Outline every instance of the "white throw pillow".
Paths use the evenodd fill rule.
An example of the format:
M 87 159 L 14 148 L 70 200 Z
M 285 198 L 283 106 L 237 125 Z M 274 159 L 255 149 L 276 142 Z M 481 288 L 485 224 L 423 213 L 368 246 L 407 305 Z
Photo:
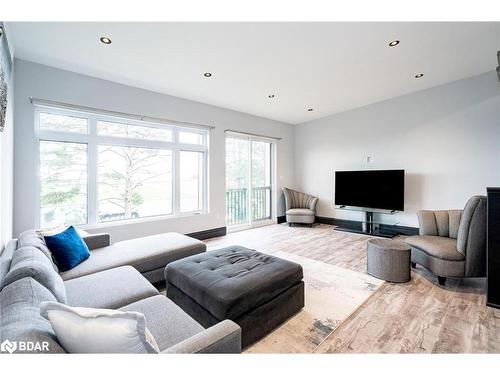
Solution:
M 49 320 L 60 344 L 69 353 L 159 353 L 159 348 L 154 338 L 146 327 L 144 314 L 136 312 L 126 312 L 114 310 L 77 307 L 70 307 L 60 303 L 52 302 L 41 302 L 40 307 L 41 316 Z

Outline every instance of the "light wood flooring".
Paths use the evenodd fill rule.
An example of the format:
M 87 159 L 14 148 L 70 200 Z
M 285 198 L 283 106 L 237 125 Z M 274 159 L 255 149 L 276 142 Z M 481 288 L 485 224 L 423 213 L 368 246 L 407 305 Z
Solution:
M 500 310 L 485 307 L 485 279 L 448 279 L 445 287 L 439 286 L 434 276 L 419 266 L 412 274 L 412 281 L 402 284 L 386 283 L 320 345 L 316 348 L 315 353 L 500 353 Z M 278 251 L 284 251 L 359 272 L 366 273 L 366 241 L 371 237 L 334 231 L 331 225 L 316 225 L 312 228 L 298 226 L 290 228 L 285 224 L 278 224 L 234 233 L 205 241 L 210 249 L 235 244 L 241 245 L 271 254 Z

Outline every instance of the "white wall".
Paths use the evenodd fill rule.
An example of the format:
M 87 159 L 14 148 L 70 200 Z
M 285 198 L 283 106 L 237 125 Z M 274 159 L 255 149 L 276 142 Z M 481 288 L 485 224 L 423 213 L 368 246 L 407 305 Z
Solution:
M 277 188 L 279 192 L 282 186 L 293 184 L 293 157 L 292 153 L 294 128 L 290 125 L 213 106 L 152 92 L 16 59 L 15 102 L 15 117 L 14 236 L 22 231 L 33 227 L 35 222 L 35 187 L 37 175 L 34 152 L 36 139 L 34 135 L 33 108 L 29 101 L 30 96 L 93 107 L 189 122 L 210 124 L 216 127 L 210 134 L 210 159 L 209 197 L 210 213 L 206 215 L 153 221 L 124 225 L 106 226 L 105 231 L 110 233 L 114 241 L 169 231 L 187 233 L 225 226 L 225 129 L 233 129 L 284 138 L 277 144 Z M 281 193 L 278 205 L 278 215 L 284 214 Z M 103 231 L 98 229 L 91 232 Z
M 14 111 L 14 70 L 11 75 L 11 79 L 9 87 L 6 120 L 4 132 L 0 134 L 0 252 L 8 240 L 12 238 L 13 226 L 13 217 L 12 213 L 13 207 L 13 154 L 14 132 L 14 121 L 13 117 Z M 8 27 L 4 25 L 5 28 L 11 55 L 14 56 L 14 52 L 12 40 L 10 36 Z
M 390 223 L 399 222 L 400 225 L 417 226 L 416 211 L 420 209 L 435 209 L 462 208 L 469 197 L 475 194 L 485 194 L 486 186 L 500 186 L 500 85 L 494 71 L 481 75 L 330 116 L 296 126 L 295 139 L 295 181 L 298 188 L 319 197 L 318 215 L 322 216 L 357 220 L 361 219 L 361 213 L 334 209 L 334 171 L 356 169 L 391 169 L 402 168 L 406 170 L 405 211 L 392 217 L 381 215 L 376 219 Z M 366 156 L 374 156 L 374 163 L 366 165 Z

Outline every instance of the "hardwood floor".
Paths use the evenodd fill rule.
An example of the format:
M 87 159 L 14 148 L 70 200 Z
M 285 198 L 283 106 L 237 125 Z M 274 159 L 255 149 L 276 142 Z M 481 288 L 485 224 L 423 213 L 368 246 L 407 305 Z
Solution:
M 500 353 L 500 310 L 485 306 L 485 279 L 448 279 L 446 287 L 439 286 L 435 277 L 420 266 L 412 273 L 412 281 L 403 284 L 386 283 L 320 345 L 316 348 L 315 353 Z M 206 241 L 210 249 L 235 244 L 241 245 L 271 254 L 277 251 L 284 251 L 359 272 L 366 273 L 366 243 L 370 237 L 342 232 L 335 232 L 329 225 L 316 225 L 312 228 L 302 227 L 289 227 L 285 224 L 268 226 L 230 234 Z

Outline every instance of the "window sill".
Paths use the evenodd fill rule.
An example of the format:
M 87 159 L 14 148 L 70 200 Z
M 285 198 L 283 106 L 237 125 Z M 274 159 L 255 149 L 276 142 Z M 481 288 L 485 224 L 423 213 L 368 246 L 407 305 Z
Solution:
M 102 229 L 110 227 L 114 227 L 131 225 L 151 222 L 155 222 L 168 220 L 172 220 L 190 217 L 206 216 L 210 213 L 207 211 L 201 211 L 195 212 L 181 213 L 177 215 L 163 215 L 133 219 L 128 219 L 109 222 L 98 223 L 92 224 L 88 224 L 76 225 L 77 229 L 87 230 L 91 230 Z

